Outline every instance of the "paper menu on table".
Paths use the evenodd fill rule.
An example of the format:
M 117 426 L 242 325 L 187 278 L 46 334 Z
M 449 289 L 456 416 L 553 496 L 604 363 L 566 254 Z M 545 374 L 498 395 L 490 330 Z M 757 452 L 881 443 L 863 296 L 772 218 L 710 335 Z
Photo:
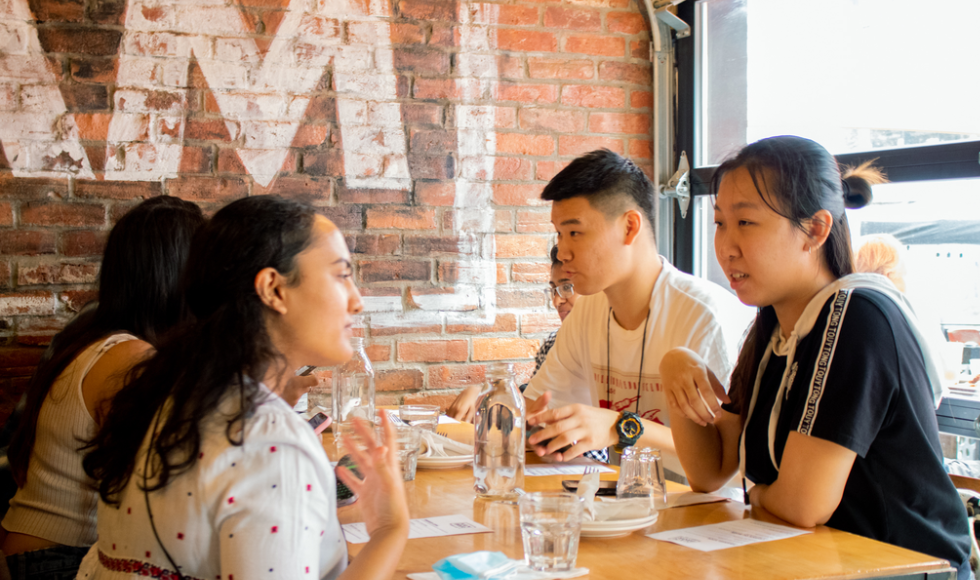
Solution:
M 492 532 L 493 530 L 462 515 L 451 515 L 428 518 L 410 520 L 410 526 L 408 539 L 413 539 L 468 534 Z M 365 543 L 370 539 L 364 523 L 342 524 L 343 532 L 348 542 L 356 544 Z
M 567 475 L 583 475 L 587 467 L 596 467 L 599 473 L 614 472 L 613 469 L 600 465 L 577 465 L 555 464 L 536 464 L 525 466 L 525 476 L 529 477 L 542 476 Z
M 646 535 L 650 538 L 673 543 L 705 552 L 789 538 L 813 532 L 749 519 L 745 519 L 709 525 L 667 531 Z

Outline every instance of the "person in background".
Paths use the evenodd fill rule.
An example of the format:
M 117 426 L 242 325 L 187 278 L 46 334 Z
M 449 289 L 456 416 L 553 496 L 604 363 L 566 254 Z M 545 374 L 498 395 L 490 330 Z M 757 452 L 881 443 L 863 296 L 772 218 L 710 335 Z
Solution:
M 269 195 L 240 199 L 219 210 L 195 238 L 185 276 L 186 300 L 195 320 L 160 344 L 155 355 L 135 368 L 134 379 L 121 390 L 82 463 L 99 492 L 98 540 L 84 559 L 78 577 L 92 580 L 141 576 L 238 579 L 263 578 L 390 579 L 407 540 L 409 517 L 393 426 L 385 419 L 380 442 L 363 422 L 356 426 L 363 447 L 348 447 L 363 480 L 341 467 L 339 477 L 357 496 L 370 540 L 350 564 L 336 509 L 336 480 L 319 438 L 280 395 L 297 368 L 306 364 L 326 366 L 340 365 L 352 356 L 353 318 L 363 307 L 352 278 L 351 256 L 338 228 L 308 205 Z
M 568 316 L 574 305 L 577 296 L 569 279 L 563 276 L 561 269 L 561 262 L 557 258 L 557 247 L 553 247 L 550 253 L 551 261 L 551 279 L 549 283 L 549 292 L 552 303 L 562 322 Z M 472 422 L 475 416 L 476 402 L 481 391 L 482 386 L 470 386 L 460 393 L 449 408 L 447 414 L 451 417 L 461 421 Z M 535 357 L 535 367 L 533 375 L 537 373 L 546 358 L 547 354 L 554 344 L 558 331 L 554 331 L 546 338 Z M 527 382 L 519 387 L 522 392 L 526 389 Z
M 120 388 L 127 372 L 170 330 L 185 320 L 186 311 L 179 282 L 194 233 L 206 223 L 201 211 L 195 204 L 164 195 L 142 202 L 122 217 L 109 234 L 99 275 L 97 302 L 89 304 L 52 340 L 28 386 L 25 409 L 12 436 L 8 456 L 18 488 L 2 524 L 0 548 L 7 556 L 7 563 L 14 578 L 72 578 L 83 556 L 96 539 L 96 494 L 84 472 L 78 449 L 84 441 L 93 437 L 114 393 Z
M 893 236 L 889 234 L 872 234 L 860 237 L 856 242 L 854 253 L 855 261 L 854 266 L 855 272 L 880 274 L 888 278 L 900 292 L 906 292 L 905 277 L 907 273 L 904 256 L 904 249 L 899 241 Z
M 741 350 L 727 395 L 700 355 L 682 347 L 667 353 L 660 364 L 679 456 L 694 491 L 713 491 L 738 472 L 755 484 L 747 493 L 747 502 L 799 527 L 824 525 L 947 559 L 963 580 L 973 577 L 968 564 L 970 545 L 965 510 L 943 466 L 933 395 L 939 376 L 916 318 L 901 293 L 879 275 L 853 274 L 852 254 L 845 208 L 863 207 L 871 198 L 871 186 L 883 178 L 866 165 L 840 173 L 836 159 L 816 142 L 785 135 L 755 142 L 717 168 L 711 186 L 715 196 L 715 253 L 738 299 L 760 310 Z
M 680 272 L 658 253 L 654 229 L 656 194 L 654 186 L 635 164 L 608 150 L 598 150 L 574 160 L 545 186 L 541 198 L 552 202 L 551 219 L 558 233 L 556 258 L 562 262 L 562 274 L 572 282 L 580 298 L 558 332 L 554 346 L 526 389 L 528 425 L 545 427 L 528 439 L 539 455 L 551 455 L 563 461 L 594 450 L 602 454 L 607 447 L 648 446 L 664 451 L 666 467 L 680 472 L 667 415 L 667 405 L 660 389 L 659 362 L 664 353 L 677 346 L 689 346 L 707 359 L 720 377 L 726 377 L 733 366 L 738 341 L 752 314 L 733 295 L 714 283 Z

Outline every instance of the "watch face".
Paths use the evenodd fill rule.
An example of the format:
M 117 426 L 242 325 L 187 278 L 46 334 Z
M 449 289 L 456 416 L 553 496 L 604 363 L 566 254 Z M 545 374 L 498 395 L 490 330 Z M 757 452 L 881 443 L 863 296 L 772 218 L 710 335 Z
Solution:
M 642 427 L 639 421 L 636 417 L 630 416 L 623 419 L 620 424 L 620 430 L 623 436 L 630 439 L 638 437 L 642 431 Z

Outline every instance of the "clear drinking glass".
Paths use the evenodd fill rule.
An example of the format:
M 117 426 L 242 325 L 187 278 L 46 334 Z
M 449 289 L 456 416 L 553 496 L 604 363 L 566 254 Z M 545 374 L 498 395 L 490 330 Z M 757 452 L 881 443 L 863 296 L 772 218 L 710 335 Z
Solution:
M 419 454 L 421 441 L 421 432 L 419 428 L 408 425 L 396 425 L 397 440 L 398 446 L 398 456 L 404 481 L 412 481 L 415 479 L 417 464 L 417 459 Z
M 621 459 L 620 474 L 617 486 L 617 498 L 650 498 L 654 508 L 659 509 L 666 509 L 666 492 L 665 477 L 662 458 L 660 450 L 648 448 L 636 448 L 631 446 L 624 449 Z
M 551 572 L 571 570 L 575 568 L 580 535 L 583 507 L 581 500 L 575 494 L 560 492 L 535 492 L 526 494 L 518 500 L 521 528 L 526 565 L 534 570 Z
M 480 498 L 513 500 L 518 494 L 518 489 L 524 487 L 525 441 L 525 413 L 524 400 L 517 387 L 511 363 L 494 363 L 487 372 L 487 384 L 478 401 L 475 419 L 475 429 L 474 488 Z
M 352 418 L 357 417 L 370 421 L 375 421 L 375 394 L 374 371 L 364 349 L 364 339 L 360 337 L 354 337 L 349 340 L 354 352 L 351 359 L 344 364 L 335 368 L 332 374 L 333 395 L 332 400 L 332 417 L 335 424 L 343 424 L 349 422 Z
M 434 433 L 436 432 L 441 409 L 438 405 L 401 405 L 399 408 L 399 418 L 403 421 L 411 425 L 425 430 Z

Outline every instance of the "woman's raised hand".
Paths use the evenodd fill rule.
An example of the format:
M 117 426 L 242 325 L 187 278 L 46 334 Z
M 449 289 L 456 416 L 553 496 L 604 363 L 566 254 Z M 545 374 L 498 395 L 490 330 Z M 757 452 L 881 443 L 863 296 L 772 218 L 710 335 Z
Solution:
M 398 457 L 398 447 L 396 431 L 385 413 L 381 413 L 383 439 L 376 442 L 371 424 L 361 419 L 354 419 L 354 429 L 363 448 L 359 448 L 355 442 L 348 439 L 342 442 L 361 473 L 362 479 L 357 478 L 350 470 L 343 467 L 338 468 L 337 475 L 357 496 L 368 534 L 373 538 L 380 533 L 408 534 L 409 518 L 406 495 Z
M 660 372 L 665 394 L 672 413 L 679 413 L 701 426 L 713 423 L 720 410 L 719 399 L 726 404 L 730 401 L 721 383 L 696 352 L 683 347 L 679 347 L 666 352 L 660 364 Z

